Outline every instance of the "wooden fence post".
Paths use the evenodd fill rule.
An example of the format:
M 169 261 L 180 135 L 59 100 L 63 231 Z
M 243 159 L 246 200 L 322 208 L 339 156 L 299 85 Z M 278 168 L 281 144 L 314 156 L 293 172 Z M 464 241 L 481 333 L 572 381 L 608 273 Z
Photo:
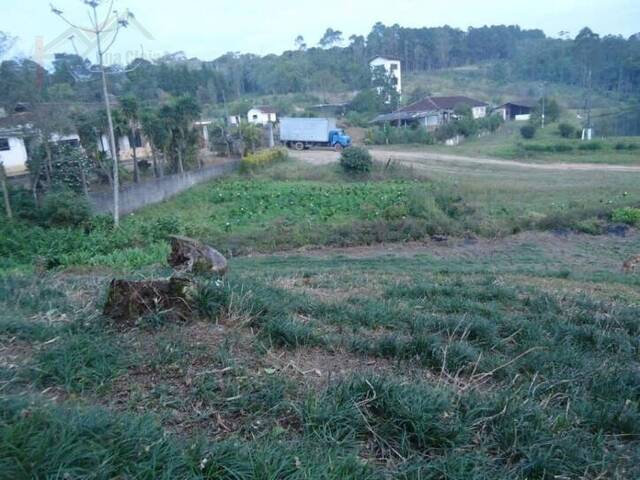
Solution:
M 7 180 L 6 173 L 3 162 L 0 162 L 0 184 L 3 190 L 4 200 L 6 210 L 6 214 L 9 219 L 12 219 L 13 217 L 11 206 L 10 204 L 9 193 L 7 185 Z

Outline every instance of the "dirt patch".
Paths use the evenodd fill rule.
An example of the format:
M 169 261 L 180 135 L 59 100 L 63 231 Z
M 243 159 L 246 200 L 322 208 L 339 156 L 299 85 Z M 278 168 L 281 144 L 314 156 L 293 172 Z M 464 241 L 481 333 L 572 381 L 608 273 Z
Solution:
M 590 163 L 530 163 L 521 161 L 503 160 L 491 158 L 471 157 L 459 155 L 444 154 L 427 151 L 410 151 L 399 149 L 369 149 L 376 160 L 385 162 L 391 158 L 408 166 L 419 168 L 424 168 L 434 163 L 445 164 L 463 163 L 467 164 L 547 171 L 592 171 L 631 172 L 640 173 L 640 166 L 617 165 Z M 300 152 L 292 152 L 291 156 L 299 160 L 315 165 L 324 165 L 336 162 L 340 156 L 336 153 L 323 150 L 311 150 Z
M 640 231 L 631 229 L 624 238 L 613 235 L 594 236 L 574 233 L 526 232 L 502 238 L 491 239 L 481 238 L 449 238 L 445 241 L 429 239 L 417 242 L 392 243 L 350 247 L 307 247 L 270 254 L 255 254 L 251 256 L 307 256 L 325 258 L 340 256 L 351 258 L 371 258 L 388 256 L 398 258 L 422 255 L 440 259 L 457 258 L 475 261 L 484 257 L 516 250 L 521 247 L 536 246 L 555 255 L 559 258 L 573 257 L 576 246 L 584 250 L 593 249 L 593 257 L 602 258 L 602 248 L 614 250 L 637 244 L 640 240 Z M 610 259 L 610 263 L 619 271 L 624 256 L 624 252 L 616 257 Z M 580 253 L 577 257 L 584 257 L 585 253 Z

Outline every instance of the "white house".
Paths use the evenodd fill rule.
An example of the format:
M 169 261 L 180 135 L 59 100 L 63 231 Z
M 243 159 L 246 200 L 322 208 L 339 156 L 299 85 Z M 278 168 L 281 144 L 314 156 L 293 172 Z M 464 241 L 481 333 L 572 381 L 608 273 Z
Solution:
M 376 56 L 370 60 L 369 64 L 372 72 L 377 68 L 382 67 L 391 78 L 392 83 L 394 84 L 398 94 L 402 94 L 402 81 L 401 62 L 399 59 L 387 56 Z
M 255 107 L 249 110 L 247 114 L 247 119 L 249 123 L 260 125 L 265 125 L 269 123 L 277 123 L 277 114 L 276 110 L 272 107 L 266 106 L 258 106 L 260 107 Z
M 152 154 L 151 147 L 146 138 L 142 137 L 138 130 L 135 137 L 135 148 L 136 156 L 138 160 L 150 157 Z M 122 136 L 117 139 L 117 148 L 119 160 L 129 160 L 133 159 L 133 150 L 128 136 Z M 100 151 L 106 154 L 107 158 L 111 158 L 111 152 L 109 146 L 109 139 L 108 134 L 104 133 L 98 142 L 98 147 Z
M 27 172 L 27 162 L 28 156 L 25 139 L 33 134 L 32 116 L 24 111 L 7 116 L 0 117 L 0 161 L 4 164 L 7 174 L 11 176 L 23 174 Z
M 3 163 L 8 176 L 24 174 L 27 170 L 26 164 L 27 160 L 27 152 L 24 140 L 22 137 L 14 136 L 4 136 L 0 129 L 0 163 Z

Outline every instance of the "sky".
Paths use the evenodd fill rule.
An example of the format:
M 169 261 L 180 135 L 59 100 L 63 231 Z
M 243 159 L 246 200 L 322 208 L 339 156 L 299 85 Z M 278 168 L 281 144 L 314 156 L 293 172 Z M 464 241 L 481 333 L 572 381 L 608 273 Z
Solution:
M 446 24 L 463 29 L 495 24 L 517 24 L 524 28 L 539 28 L 552 37 L 564 30 L 574 37 L 584 25 L 601 34 L 619 34 L 627 37 L 640 31 L 640 0 L 352 0 L 305 1 L 301 0 L 114 0 L 116 9 L 121 12 L 128 9 L 135 14 L 135 22 L 119 38 L 107 58 L 107 63 L 125 63 L 141 56 L 151 59 L 182 50 L 189 57 L 211 60 L 227 52 L 252 53 L 262 55 L 281 52 L 294 47 L 294 40 L 299 34 L 304 37 L 308 45 L 316 45 L 327 26 L 342 31 L 346 39 L 353 34 L 366 35 L 377 21 L 409 27 L 432 27 Z M 42 63 L 49 63 L 55 50 L 73 53 L 74 48 L 68 38 L 71 33 L 61 19 L 51 13 L 50 1 L 71 20 L 85 26 L 89 22 L 83 0 L 0 0 L 0 30 L 18 38 L 10 55 L 31 57 Z M 74 32 L 75 49 L 91 58 L 95 56 L 92 42 L 80 32 Z

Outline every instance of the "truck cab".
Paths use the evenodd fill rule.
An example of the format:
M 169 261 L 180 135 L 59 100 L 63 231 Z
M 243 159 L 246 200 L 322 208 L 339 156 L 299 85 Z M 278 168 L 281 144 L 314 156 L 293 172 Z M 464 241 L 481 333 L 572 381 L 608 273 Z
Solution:
M 339 150 L 351 146 L 352 141 L 350 136 L 346 135 L 343 130 L 339 129 L 329 131 L 329 145 L 337 150 Z

